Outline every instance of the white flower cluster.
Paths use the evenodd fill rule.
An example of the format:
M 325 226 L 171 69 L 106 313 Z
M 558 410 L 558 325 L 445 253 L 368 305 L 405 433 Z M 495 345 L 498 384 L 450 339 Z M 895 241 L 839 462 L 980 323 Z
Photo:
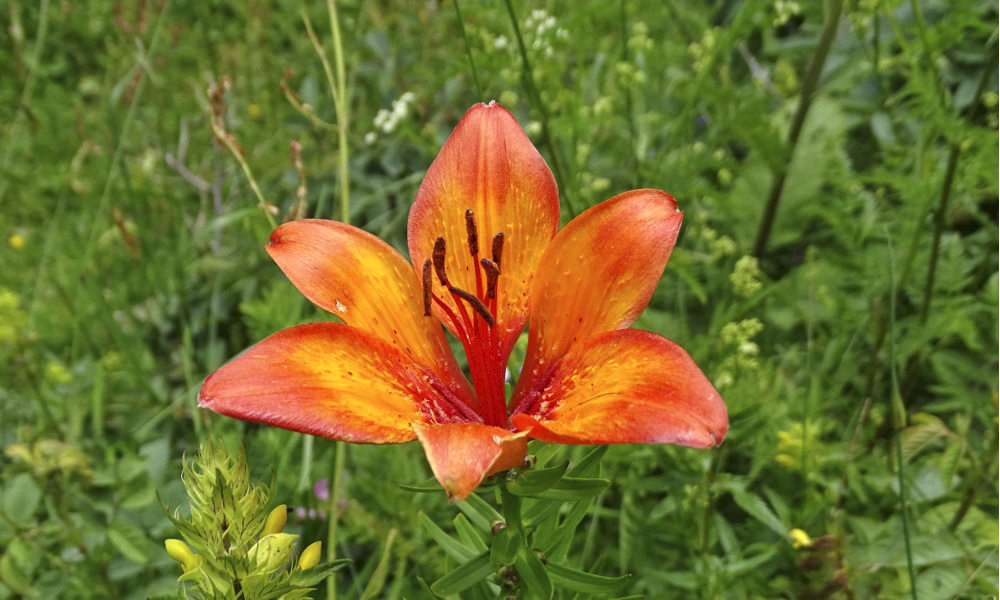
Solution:
M 400 97 L 393 101 L 390 109 L 380 109 L 374 119 L 374 125 L 377 130 L 387 134 L 392 133 L 403 119 L 408 115 L 409 107 L 415 99 L 414 93 L 408 91 L 402 94 Z M 373 131 L 365 135 L 365 142 L 370 144 L 374 142 L 377 136 L 377 132 Z
M 530 40 L 528 44 L 531 50 L 535 51 L 547 57 L 551 57 L 553 53 L 552 36 L 559 40 L 568 39 L 569 34 L 567 30 L 557 26 L 556 18 L 548 13 L 543 9 L 534 9 L 524 21 L 525 29 Z

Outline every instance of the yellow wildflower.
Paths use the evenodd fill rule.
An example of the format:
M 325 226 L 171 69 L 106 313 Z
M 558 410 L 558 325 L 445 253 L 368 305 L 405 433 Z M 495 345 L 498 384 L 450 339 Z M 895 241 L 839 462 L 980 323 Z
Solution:
M 807 548 L 813 545 L 813 541 L 810 537 L 803 529 L 796 528 L 789 531 L 789 536 L 792 540 L 792 544 L 794 548 Z

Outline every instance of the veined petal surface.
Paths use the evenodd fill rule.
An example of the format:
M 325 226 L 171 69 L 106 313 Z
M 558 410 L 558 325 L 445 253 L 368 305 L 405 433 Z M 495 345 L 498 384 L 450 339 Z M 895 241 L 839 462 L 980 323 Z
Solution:
M 530 437 L 547 442 L 585 444 L 631 443 L 668 443 L 701 448 L 720 444 L 729 428 L 727 410 L 720 396 L 690 357 L 681 347 L 663 337 L 646 331 L 628 329 L 608 332 L 595 337 L 577 348 L 534 382 L 536 387 L 528 391 L 525 405 L 510 419 L 517 429 L 528 432 Z
M 461 423 L 434 425 L 414 423 L 413 428 L 425 451 L 429 463 L 435 476 L 447 492 L 450 500 L 461 500 L 470 494 L 485 477 L 496 472 L 522 465 L 526 454 L 527 440 L 524 433 L 513 433 L 509 430 L 476 423 Z
M 315 304 L 337 315 L 347 324 L 371 333 L 397 348 L 421 366 L 432 369 L 437 375 L 468 391 L 468 385 L 456 363 L 440 324 L 433 316 L 424 316 L 422 285 L 408 262 L 393 248 L 375 236 L 356 227 L 330 220 L 301 220 L 282 224 L 272 234 L 266 250 L 295 286 Z
M 509 351 L 527 320 L 529 283 L 541 256 L 556 230 L 559 219 L 558 191 L 551 171 L 511 114 L 498 104 L 477 104 L 466 113 L 431 165 L 412 205 L 408 223 L 409 252 L 415 267 L 420 270 L 426 258 L 431 257 L 435 241 L 440 237 L 446 241 L 446 272 L 453 285 L 472 293 L 477 293 L 475 270 L 479 267 L 472 259 L 468 242 L 465 212 L 471 208 L 475 218 L 480 258 L 491 258 L 491 244 L 496 233 L 504 233 L 504 240 L 499 281 L 497 317 L 504 357 Z M 448 294 L 438 293 L 445 303 L 454 307 L 453 299 Z M 442 291 L 435 278 L 435 290 Z M 448 319 L 441 318 L 450 329 Z
M 462 419 L 434 388 L 442 383 L 394 347 L 369 333 L 346 325 L 330 323 L 313 323 L 279 331 L 260 342 L 213 373 L 205 382 L 199 396 L 199 405 L 225 415 L 337 440 L 361 443 L 397 443 L 413 440 L 415 436 L 411 426 L 415 422 L 448 422 Z
M 531 378 L 568 352 L 572 346 L 600 333 L 629 326 L 647 305 L 661 277 L 677 238 L 683 216 L 671 195 L 657 190 L 643 189 L 624 193 L 591 208 L 580 214 L 556 235 L 543 258 L 532 284 L 528 355 L 524 367 L 522 381 L 529 385 Z

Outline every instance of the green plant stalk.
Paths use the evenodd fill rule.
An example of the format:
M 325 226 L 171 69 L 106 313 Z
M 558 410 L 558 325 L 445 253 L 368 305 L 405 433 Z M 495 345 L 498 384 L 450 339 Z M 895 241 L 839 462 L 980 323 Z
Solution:
M 329 491 L 328 525 L 327 536 L 327 561 L 336 560 L 336 548 L 338 528 L 341 481 L 344 467 L 344 456 L 346 449 L 346 444 L 340 440 L 334 443 L 334 451 L 332 461 L 332 474 Z M 327 580 L 327 599 L 332 600 L 337 599 L 336 577 L 331 575 Z
M 37 71 L 45 44 L 48 26 L 48 14 L 49 0 L 41 0 L 39 7 L 39 18 L 35 36 L 31 64 L 18 102 L 16 114 L 9 133 L 7 145 L 0 168 L 0 173 L 7 173 L 14 155 L 18 140 L 22 138 L 20 130 L 23 125 L 35 84 Z M 8 184 L 9 178 L 2 178 L 0 182 L 0 204 L 1 206 Z
M 240 166 L 247 180 L 250 187 L 258 201 L 258 206 L 267 219 L 271 229 L 275 229 L 277 224 L 262 193 L 254 177 L 251 169 L 248 163 L 239 149 L 221 126 L 213 120 L 212 126 L 216 139 L 221 141 Z
M 555 178 L 563 200 L 569 210 L 571 218 L 576 216 L 577 212 L 574 208 L 566 189 L 566 181 L 559 154 L 555 146 L 549 123 L 550 119 L 548 111 L 542 100 L 534 80 L 533 71 L 528 53 L 521 34 L 519 24 L 511 0 L 505 0 L 505 3 L 517 43 L 522 62 L 523 77 L 528 94 L 541 116 L 541 123 L 544 142 L 549 151 Z
M 927 276 L 925 280 L 923 300 L 921 311 L 921 323 L 926 324 L 928 319 L 933 296 L 934 285 L 939 257 L 941 239 L 946 223 L 946 216 L 958 163 L 961 152 L 961 141 L 954 141 L 951 146 L 948 157 L 938 205 L 934 215 L 934 225 L 933 238 Z M 971 122 L 977 112 L 990 77 L 995 71 L 993 67 L 997 61 L 997 47 L 994 43 L 994 50 L 991 57 L 982 73 L 971 102 L 966 110 L 965 116 L 966 120 Z
M 918 600 L 915 569 L 913 559 L 906 489 L 905 466 L 902 443 L 902 434 L 906 424 L 906 415 L 902 397 L 900 393 L 896 365 L 895 341 L 896 309 L 896 291 L 893 287 L 890 291 L 889 322 L 889 366 L 892 402 L 890 408 L 894 432 L 897 469 L 897 480 L 899 488 L 899 500 L 909 583 L 913 600 Z M 891 238 L 886 230 L 889 255 L 890 282 L 894 283 L 896 278 Z
M 327 0 L 327 5 L 334 46 L 334 56 L 337 86 L 333 92 L 338 98 L 336 104 L 338 136 L 338 159 L 340 175 L 340 220 L 345 223 L 350 223 L 349 176 L 349 146 L 348 142 L 349 112 L 344 55 L 336 3 L 334 0 Z
M 833 0 L 827 5 L 826 16 L 818 45 L 811 61 L 800 91 L 797 107 L 788 134 L 788 162 L 777 174 L 773 182 L 759 227 L 752 254 L 755 258 L 760 258 L 766 248 L 782 195 L 788 172 L 788 165 L 792 158 L 807 116 L 813 102 L 823 68 L 839 24 L 843 8 L 842 0 Z
M 455 11 L 458 23 L 462 36 L 475 88 L 478 101 L 482 101 L 484 98 L 472 52 L 463 19 L 460 9 L 458 0 L 453 0 L 453 4 Z

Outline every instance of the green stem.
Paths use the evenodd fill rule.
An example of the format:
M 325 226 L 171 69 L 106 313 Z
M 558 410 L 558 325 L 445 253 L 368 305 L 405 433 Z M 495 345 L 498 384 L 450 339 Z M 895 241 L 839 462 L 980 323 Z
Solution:
M 338 441 L 334 445 L 334 451 L 332 459 L 332 475 L 329 488 L 329 495 L 327 543 L 327 555 L 329 561 L 336 560 L 336 551 L 339 511 L 341 480 L 344 467 L 344 457 L 346 446 L 344 442 Z M 337 596 L 336 583 L 336 576 L 332 575 L 327 578 L 327 600 L 336 600 Z
M 929 265 L 924 287 L 923 303 L 921 309 L 921 323 L 926 324 L 930 311 L 940 251 L 940 242 L 946 223 L 946 216 L 958 162 L 961 151 L 961 141 L 956 141 L 951 144 L 937 209 L 934 215 L 934 228 Z M 982 73 L 975 92 L 965 114 L 966 121 L 971 123 L 981 103 L 981 99 L 991 75 L 995 72 L 993 67 L 997 61 L 997 51 L 998 45 L 994 44 L 993 54 Z
M 559 154 L 555 146 L 549 123 L 550 119 L 548 111 L 542 100 L 534 80 L 531 62 L 521 34 L 518 20 L 514 9 L 511 0 L 505 0 L 506 5 L 522 61 L 523 77 L 526 90 L 532 102 L 540 114 L 544 145 L 548 148 L 556 181 L 562 197 L 573 218 L 577 214 L 567 192 L 566 181 Z
M 41 0 L 39 7 L 39 15 L 30 67 L 17 105 L 16 114 L 9 133 L 7 145 L 0 168 L 0 173 L 7 174 L 19 141 L 22 137 L 20 130 L 24 123 L 35 84 L 36 76 L 47 34 L 49 0 Z M 0 206 L 7 188 L 9 177 L 2 177 L 0 181 Z
M 460 9 L 458 0 L 453 0 L 453 5 L 455 9 L 457 19 L 462 35 L 467 56 L 469 63 L 478 100 L 482 101 L 484 98 L 482 88 L 479 80 L 476 66 L 473 57 L 471 48 Z
M 800 91 L 797 107 L 789 130 L 787 142 L 789 159 L 777 174 L 772 185 L 758 231 L 752 255 L 760 259 L 766 248 L 788 173 L 788 164 L 794 156 L 796 146 L 815 95 L 823 68 L 839 24 L 843 7 L 842 0 L 834 0 L 829 3 L 819 43 L 811 61 Z
M 327 6 L 333 38 L 337 85 L 334 94 L 338 97 L 336 103 L 338 138 L 338 158 L 340 177 L 340 220 L 344 223 L 350 223 L 349 174 L 349 147 L 348 143 L 349 111 L 347 92 L 345 61 L 336 2 L 332 0 L 327 0 Z
M 892 288 L 890 295 L 888 334 L 889 338 L 889 366 L 892 404 L 890 408 L 894 431 L 900 511 L 907 564 L 907 570 L 912 598 L 918 600 L 916 585 L 916 576 L 912 550 L 905 472 L 905 463 L 902 445 L 902 436 L 906 423 L 906 414 L 902 396 L 899 391 L 899 384 L 896 366 L 895 341 L 896 307 L 896 291 Z M 891 237 L 886 233 L 889 255 L 890 282 L 894 283 L 896 277 Z

